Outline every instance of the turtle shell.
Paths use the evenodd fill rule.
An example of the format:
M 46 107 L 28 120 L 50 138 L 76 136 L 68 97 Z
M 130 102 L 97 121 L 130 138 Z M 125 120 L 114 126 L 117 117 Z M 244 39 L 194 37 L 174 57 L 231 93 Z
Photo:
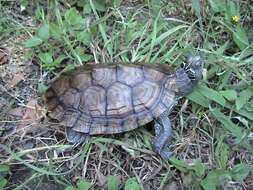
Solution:
M 171 88 L 175 82 L 173 75 L 168 75 L 163 68 L 146 65 L 134 64 L 125 64 L 103 65 L 99 64 L 97 65 L 87 65 L 75 68 L 75 69 L 61 74 L 60 76 L 53 80 L 45 94 L 45 101 L 47 105 L 50 117 L 57 120 L 63 125 L 71 128 L 76 131 L 91 134 L 109 134 L 118 133 L 130 130 L 146 124 L 166 111 L 170 110 L 176 102 L 175 93 Z

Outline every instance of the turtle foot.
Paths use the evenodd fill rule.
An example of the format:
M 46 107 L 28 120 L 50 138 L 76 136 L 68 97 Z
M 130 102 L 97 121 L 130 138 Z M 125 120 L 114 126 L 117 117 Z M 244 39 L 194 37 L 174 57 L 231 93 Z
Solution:
M 161 157 L 165 160 L 168 160 L 170 157 L 171 159 L 171 157 L 173 154 L 169 149 L 167 146 L 166 148 L 162 149 L 159 153 Z
M 82 144 L 83 142 L 87 141 L 89 135 L 88 135 L 84 133 L 78 132 L 68 127 L 66 129 L 66 133 L 67 141 L 72 144 L 77 145 Z
M 163 145 L 155 140 L 153 142 L 153 150 L 159 154 L 163 159 L 168 160 L 172 155 L 173 154 L 168 147 L 163 147 Z

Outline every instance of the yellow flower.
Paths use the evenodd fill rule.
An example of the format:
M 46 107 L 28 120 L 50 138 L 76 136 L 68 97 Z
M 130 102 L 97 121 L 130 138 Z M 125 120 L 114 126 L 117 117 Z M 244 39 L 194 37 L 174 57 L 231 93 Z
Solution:
M 231 17 L 233 23 L 236 24 L 238 23 L 240 19 L 239 16 L 235 15 L 233 17 L 232 15 L 232 19 Z

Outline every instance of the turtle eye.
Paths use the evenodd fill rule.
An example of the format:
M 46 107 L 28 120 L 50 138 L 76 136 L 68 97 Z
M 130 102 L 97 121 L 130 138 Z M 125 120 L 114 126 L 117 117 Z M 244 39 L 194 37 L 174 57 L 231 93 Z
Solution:
M 186 63 L 183 63 L 179 66 L 184 69 L 186 65 Z
M 187 69 L 187 73 L 190 79 L 193 80 L 196 78 L 196 74 L 194 70 L 190 68 L 191 69 Z

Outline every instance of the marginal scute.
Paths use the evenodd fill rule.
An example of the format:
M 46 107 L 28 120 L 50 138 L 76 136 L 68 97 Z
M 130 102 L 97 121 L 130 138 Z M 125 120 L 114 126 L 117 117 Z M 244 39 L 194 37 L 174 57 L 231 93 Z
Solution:
M 141 68 L 142 67 L 133 67 L 129 66 L 129 67 L 123 65 L 119 65 L 121 66 L 118 66 L 117 77 L 119 81 L 126 84 L 130 86 L 133 86 L 139 83 L 144 80 L 143 72 Z
M 167 107 L 168 110 L 170 110 L 175 103 L 176 99 L 175 97 L 175 93 L 172 91 L 165 90 L 163 94 L 162 99 L 163 104 Z
M 64 77 L 60 78 L 54 82 L 51 86 L 52 89 L 54 90 L 58 97 L 62 95 L 64 92 L 70 88 L 69 83 L 69 78 L 66 76 L 62 76 Z
M 106 103 L 106 93 L 104 88 L 96 86 L 90 86 L 84 93 L 81 98 L 81 109 L 88 111 L 92 117 L 95 116 L 103 116 L 105 115 Z
M 153 117 L 157 118 L 158 117 L 162 114 L 167 111 L 167 107 L 162 103 L 159 103 L 153 110 L 152 108 L 152 112 L 151 110 Z
M 62 124 L 68 127 L 74 127 L 75 124 L 79 118 L 81 114 L 81 113 L 73 111 L 74 110 L 66 110 L 64 114 L 63 120 L 61 121 L 61 125 Z
M 137 122 L 138 120 L 138 125 L 141 126 L 146 124 L 153 120 L 153 114 L 152 116 L 151 112 L 147 112 L 144 114 L 142 113 L 138 114 L 137 119 L 138 119 Z
M 46 101 L 47 107 L 50 112 L 56 108 L 59 103 L 59 98 L 58 98 L 56 93 L 51 89 L 53 88 L 49 88 L 45 94 Z
M 81 114 L 81 115 L 75 124 L 76 125 L 72 128 L 76 131 L 84 133 L 89 133 L 90 131 L 91 126 L 92 122 L 91 124 L 91 119 L 86 116 L 83 114 Z
M 164 79 L 165 75 L 162 73 L 156 70 L 149 68 L 144 68 L 144 73 L 146 78 L 150 80 L 158 82 Z
M 70 88 L 70 89 L 66 91 L 60 99 L 60 100 L 65 106 L 66 107 L 72 107 L 76 109 L 76 107 L 77 109 L 80 103 L 80 93 L 78 93 L 78 91 L 74 89 Z
M 106 88 L 107 87 L 111 85 L 116 81 L 116 72 L 115 68 L 95 68 L 92 73 L 92 76 L 94 81 L 93 81 L 95 85 L 100 85 Z
M 144 82 L 138 85 L 133 88 L 133 101 L 135 112 L 140 112 L 147 109 L 150 109 L 157 101 L 161 92 L 161 87 L 156 84 L 156 83 L 148 81 L 144 81 Z
M 81 74 L 73 75 L 73 78 L 70 79 L 72 79 L 71 82 L 71 87 L 75 88 L 79 90 L 83 90 L 87 88 L 87 86 L 90 86 L 91 84 L 91 78 L 89 73 L 79 73 Z
M 176 90 L 175 85 L 176 87 L 176 83 L 175 78 L 172 77 L 165 80 L 167 81 L 163 84 L 166 84 L 164 85 L 166 90 L 171 91 L 172 90 Z
M 48 112 L 49 117 L 53 118 L 57 120 L 61 120 L 64 116 L 64 111 L 63 107 L 59 104 L 60 105 L 57 105 L 55 109 L 53 110 L 55 111 L 50 111 L 49 109 L 49 114 Z
M 133 109 L 131 101 L 132 97 L 131 96 L 131 89 L 127 86 L 121 83 L 117 82 L 110 86 L 107 92 L 107 115 L 108 117 L 115 116 L 120 116 L 128 114 L 132 114 Z
M 127 116 L 127 120 L 126 118 L 122 123 L 122 126 L 125 132 L 126 131 L 127 131 L 130 126 L 134 128 L 138 127 L 137 118 L 136 116 L 132 115 L 128 117 Z

